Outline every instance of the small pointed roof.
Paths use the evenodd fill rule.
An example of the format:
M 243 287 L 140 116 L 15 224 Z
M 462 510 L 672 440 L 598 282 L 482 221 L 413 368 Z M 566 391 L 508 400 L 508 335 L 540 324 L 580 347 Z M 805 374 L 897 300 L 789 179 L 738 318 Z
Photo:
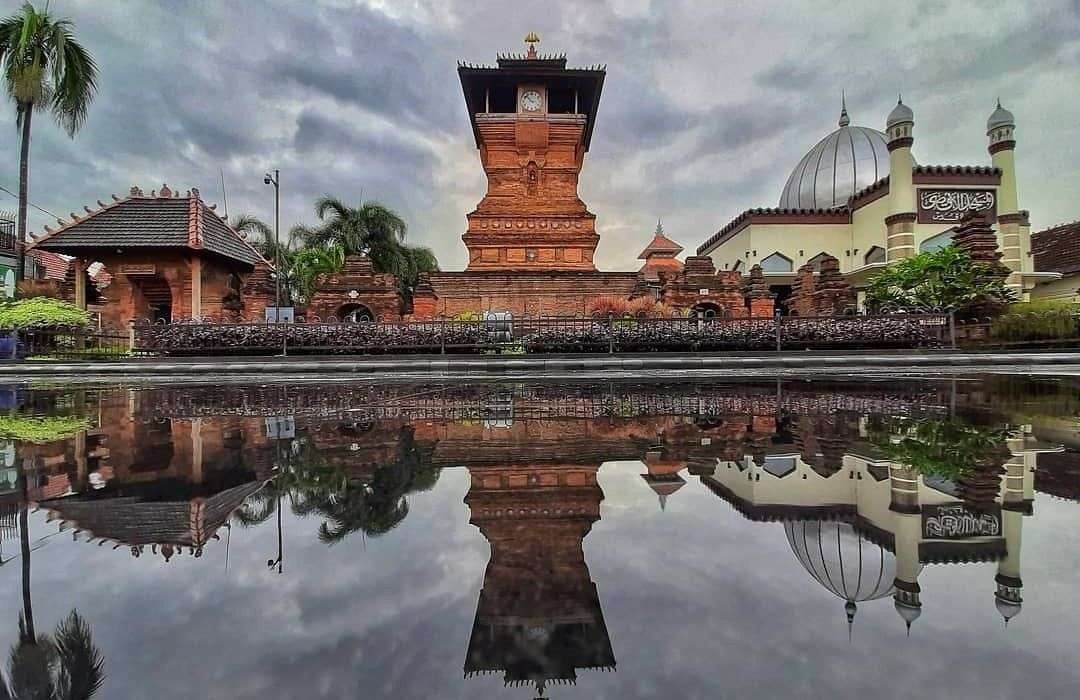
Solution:
M 656 228 L 653 239 L 645 249 L 639 254 L 638 259 L 648 260 L 653 255 L 662 254 L 666 254 L 666 257 L 673 257 L 684 250 L 682 246 L 666 237 L 663 232 L 662 222 L 658 219 Z

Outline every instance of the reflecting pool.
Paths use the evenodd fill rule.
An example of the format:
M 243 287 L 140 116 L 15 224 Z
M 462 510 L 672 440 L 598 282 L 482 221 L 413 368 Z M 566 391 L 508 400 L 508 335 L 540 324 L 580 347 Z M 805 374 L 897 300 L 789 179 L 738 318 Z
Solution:
M 1080 675 L 1080 474 L 1080 385 L 1071 380 L 989 377 L 975 380 L 838 383 L 789 379 L 745 382 L 373 386 L 349 382 L 208 386 L 0 387 L 0 644 L 4 681 L 16 694 L 51 685 L 103 698 L 626 698 L 631 697 L 1054 698 L 1074 696 Z

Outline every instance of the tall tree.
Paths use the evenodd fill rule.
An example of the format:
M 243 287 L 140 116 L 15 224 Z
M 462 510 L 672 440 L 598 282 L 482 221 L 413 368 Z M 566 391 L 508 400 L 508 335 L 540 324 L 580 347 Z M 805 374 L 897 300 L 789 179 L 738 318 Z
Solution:
M 342 200 L 325 195 L 316 201 L 315 211 L 322 223 L 317 227 L 299 230 L 299 233 L 310 246 L 339 246 L 346 255 L 365 255 L 370 259 L 375 270 L 395 274 L 401 283 L 403 295 L 410 296 L 420 273 L 438 270 L 438 262 L 433 252 L 427 247 L 405 245 L 407 226 L 404 220 L 393 210 L 375 201 L 364 203 L 357 207 L 349 207 Z
M 29 179 L 29 154 L 32 116 L 35 111 L 49 110 L 57 124 L 73 138 L 84 123 L 97 89 L 97 67 L 93 58 L 74 36 L 74 26 L 69 18 L 55 19 L 46 8 L 40 11 L 27 1 L 20 9 L 0 23 L 0 65 L 7 94 L 15 103 L 17 115 L 16 123 L 21 132 L 19 198 L 17 225 L 17 261 L 16 280 L 23 280 L 25 272 L 25 257 L 23 248 L 26 238 Z

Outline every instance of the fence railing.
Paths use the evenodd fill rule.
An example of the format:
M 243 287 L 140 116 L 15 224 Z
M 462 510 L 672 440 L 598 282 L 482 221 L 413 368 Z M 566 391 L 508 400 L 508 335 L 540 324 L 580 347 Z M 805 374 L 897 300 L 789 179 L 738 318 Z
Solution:
M 15 222 L 0 219 L 0 250 L 7 251 L 14 251 L 16 248 L 16 237 Z
M 117 359 L 131 356 L 133 352 L 131 334 L 111 332 L 91 329 L 68 330 L 62 329 L 44 329 L 26 330 L 0 330 L 0 357 L 16 359 Z
M 437 354 L 483 353 L 541 354 L 564 353 L 702 352 L 748 350 L 843 349 L 940 347 L 954 345 L 954 324 L 948 314 L 899 314 L 876 316 L 780 317 L 750 318 L 617 318 L 549 317 L 478 320 L 427 320 L 423 321 L 335 323 L 309 322 L 292 324 L 183 322 L 168 324 L 136 323 L 132 331 L 132 351 L 145 354 L 186 355 L 374 354 L 432 353 Z

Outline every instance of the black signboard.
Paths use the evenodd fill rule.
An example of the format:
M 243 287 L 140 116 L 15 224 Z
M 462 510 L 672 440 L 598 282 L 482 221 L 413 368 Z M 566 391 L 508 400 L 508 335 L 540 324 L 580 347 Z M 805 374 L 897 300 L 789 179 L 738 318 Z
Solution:
M 957 223 L 969 212 L 979 212 L 996 218 L 996 196 L 994 190 L 980 189 L 927 189 L 919 188 L 918 193 L 918 223 Z

